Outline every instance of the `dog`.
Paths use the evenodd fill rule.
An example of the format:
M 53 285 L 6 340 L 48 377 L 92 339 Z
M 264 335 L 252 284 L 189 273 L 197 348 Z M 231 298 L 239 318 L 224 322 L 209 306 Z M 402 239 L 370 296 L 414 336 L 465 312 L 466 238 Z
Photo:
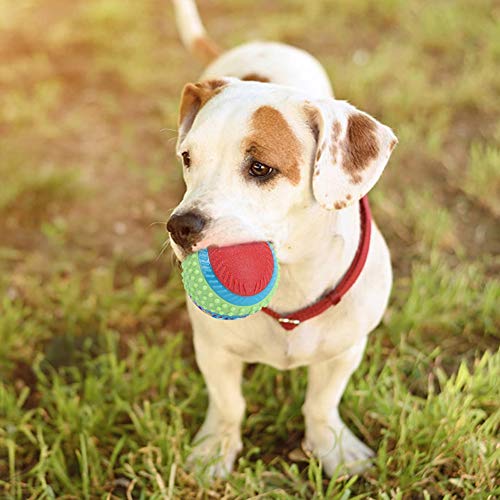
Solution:
M 186 193 L 167 223 L 173 250 L 180 262 L 191 253 L 210 247 L 257 241 L 272 241 L 280 264 L 281 280 L 268 309 L 236 321 L 221 321 L 205 314 L 187 297 L 187 307 L 192 325 L 196 360 L 208 388 L 209 402 L 206 418 L 194 440 L 190 462 L 207 465 L 212 476 L 227 476 L 242 448 L 241 427 L 246 405 L 240 388 L 244 363 L 264 363 L 281 370 L 308 366 L 308 386 L 302 411 L 305 419 L 304 448 L 316 456 L 329 476 L 340 470 L 347 473 L 363 472 L 374 453 L 349 430 L 339 415 L 338 406 L 349 379 L 362 360 L 369 333 L 379 324 L 386 309 L 393 281 L 389 250 L 376 224 L 371 221 L 366 196 L 381 175 L 398 140 L 390 128 L 346 102 L 334 99 L 328 76 L 317 60 L 306 52 L 281 43 L 252 42 L 222 53 L 207 35 L 193 0 L 172 0 L 183 44 L 208 64 L 198 83 L 186 83 L 181 96 L 178 126 L 177 154 L 183 166 Z M 332 299 L 341 284 L 344 290 Z

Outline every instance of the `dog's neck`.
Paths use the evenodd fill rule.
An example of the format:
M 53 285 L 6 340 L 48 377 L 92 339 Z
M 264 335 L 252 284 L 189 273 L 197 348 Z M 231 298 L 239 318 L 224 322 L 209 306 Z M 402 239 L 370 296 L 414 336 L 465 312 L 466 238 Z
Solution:
M 270 307 L 281 314 L 288 314 L 310 305 L 316 301 L 326 292 L 334 288 L 350 266 L 356 252 L 360 236 L 360 213 L 358 203 L 341 210 L 328 211 L 316 206 L 311 208 L 306 221 L 301 227 L 291 228 L 287 247 L 281 263 L 281 273 L 280 284 L 276 293 L 271 302 Z

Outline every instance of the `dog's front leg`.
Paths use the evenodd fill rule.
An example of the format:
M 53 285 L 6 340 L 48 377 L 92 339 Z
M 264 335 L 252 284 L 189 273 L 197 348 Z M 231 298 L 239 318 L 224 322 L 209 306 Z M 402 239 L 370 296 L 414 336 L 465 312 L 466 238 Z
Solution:
M 204 377 L 207 386 L 209 398 L 208 410 L 203 424 L 194 440 L 194 447 L 189 460 L 191 464 L 207 466 L 207 471 L 210 475 L 222 477 L 231 472 L 237 453 L 242 450 L 241 433 L 241 424 L 244 414 L 245 404 L 241 389 L 241 382 L 243 366 L 242 360 L 222 347 L 216 345 L 209 339 L 195 333 L 194 342 L 197 363 Z
M 369 464 L 369 459 L 374 453 L 366 446 L 348 429 L 339 416 L 338 407 L 341 398 L 350 377 L 361 361 L 366 343 L 366 337 L 360 343 L 338 356 L 330 360 L 310 366 L 308 374 L 308 388 L 303 409 L 306 430 L 305 445 L 317 458 L 321 460 L 326 473 L 331 476 L 339 466 L 343 467 L 343 472 L 356 473 L 363 471 Z

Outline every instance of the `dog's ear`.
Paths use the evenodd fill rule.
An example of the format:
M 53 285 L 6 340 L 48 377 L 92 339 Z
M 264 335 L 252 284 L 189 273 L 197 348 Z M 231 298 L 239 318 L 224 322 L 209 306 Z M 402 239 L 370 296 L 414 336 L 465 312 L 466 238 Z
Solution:
M 204 81 L 197 83 L 189 83 L 184 86 L 181 97 L 181 101 L 178 121 L 179 139 L 179 143 L 184 138 L 191 128 L 198 112 L 206 103 L 209 100 L 221 91 L 230 81 L 226 79 L 213 79 Z
M 380 177 L 397 142 L 396 138 L 390 128 L 382 124 L 367 114 L 358 110 L 346 102 L 332 99 L 306 103 L 305 111 L 308 121 L 318 144 L 315 155 L 312 185 L 315 198 L 326 209 L 341 209 L 357 201 L 370 190 Z

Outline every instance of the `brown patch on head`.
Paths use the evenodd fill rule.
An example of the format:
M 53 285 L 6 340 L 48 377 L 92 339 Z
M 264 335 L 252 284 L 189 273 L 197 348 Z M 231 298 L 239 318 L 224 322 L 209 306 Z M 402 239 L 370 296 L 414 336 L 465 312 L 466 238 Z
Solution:
M 250 135 L 244 139 L 242 146 L 245 152 L 250 153 L 259 161 L 278 170 L 290 180 L 295 186 L 300 180 L 300 174 L 301 146 L 299 141 L 289 124 L 280 112 L 276 109 L 270 106 L 260 106 L 253 114 L 251 118 L 251 126 L 252 130 Z
M 269 83 L 270 79 L 264 76 L 260 75 L 256 73 L 251 73 L 242 77 L 241 76 L 241 80 L 246 81 L 253 81 L 265 83 Z
M 334 204 L 334 208 L 338 210 L 339 210 L 346 207 L 347 205 L 347 203 L 343 201 L 339 202 L 335 202 Z
M 348 201 L 352 199 L 352 195 L 350 194 L 348 194 L 347 193 L 346 198 Z
M 379 147 L 376 135 L 376 125 L 374 121 L 363 114 L 358 113 L 349 116 L 346 138 L 343 142 L 343 160 L 342 167 L 351 177 L 352 183 L 360 183 L 362 179 L 360 172 L 367 168 L 372 160 L 376 158 L 379 152 Z
M 182 93 L 178 124 L 181 134 L 184 135 L 188 132 L 192 125 L 196 116 L 201 108 L 213 97 L 219 93 L 227 83 L 225 80 L 212 79 L 201 82 L 195 84 L 189 83 L 185 85 Z
M 215 59 L 220 55 L 222 51 L 212 39 L 206 36 L 202 36 L 194 40 L 191 46 L 192 52 L 197 55 L 200 60 L 205 63 L 209 63 Z

